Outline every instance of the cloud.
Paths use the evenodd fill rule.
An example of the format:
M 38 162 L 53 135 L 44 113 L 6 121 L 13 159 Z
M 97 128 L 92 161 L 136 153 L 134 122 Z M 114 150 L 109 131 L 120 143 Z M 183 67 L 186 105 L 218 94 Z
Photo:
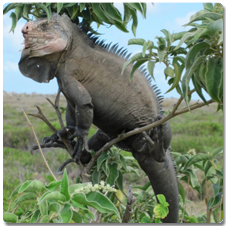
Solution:
M 9 32 L 11 28 L 11 24 L 12 22 L 10 16 L 9 18 L 9 14 L 5 14 L 3 18 L 3 45 L 6 46 L 6 45 L 12 50 L 13 48 L 14 50 L 12 51 L 18 51 L 23 48 L 22 47 L 21 43 L 23 43 L 24 39 L 21 33 L 21 30 L 24 25 L 26 21 L 21 19 L 17 24 L 16 28 L 14 32 Z M 6 51 L 8 50 L 4 48 L 5 52 Z M 10 44 L 11 45 L 7 45 L 9 42 Z
M 18 62 L 15 62 L 8 61 L 4 62 L 3 66 L 3 70 L 6 72 L 18 72 L 19 71 L 18 68 Z
M 177 17 L 175 20 L 175 22 L 176 26 L 181 27 L 186 24 L 190 21 L 190 17 L 197 12 L 193 11 L 188 13 L 183 17 Z
M 171 28 L 168 30 L 171 32 L 179 32 L 185 30 L 183 29 L 188 30 L 188 29 L 189 28 L 182 26 L 186 24 L 190 21 L 190 17 L 194 14 L 195 14 L 195 11 L 190 11 L 192 12 L 188 12 L 185 16 L 181 17 L 177 17 L 172 21 L 166 21 L 165 27 Z

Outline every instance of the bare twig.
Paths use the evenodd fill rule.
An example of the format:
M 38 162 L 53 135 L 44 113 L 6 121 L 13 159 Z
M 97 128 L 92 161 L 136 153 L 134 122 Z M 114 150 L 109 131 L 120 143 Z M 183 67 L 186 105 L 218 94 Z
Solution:
M 59 106 L 60 94 L 61 92 L 59 88 L 57 95 L 55 99 L 55 104 L 53 104 L 51 100 L 47 98 L 46 98 L 48 102 L 52 105 L 56 112 L 60 125 L 62 129 L 64 128 L 64 124 L 61 116 L 61 111 L 60 113 Z
M 49 171 L 55 180 L 57 181 L 57 179 L 50 168 L 46 159 L 43 153 L 41 148 L 37 137 L 32 124 L 31 123 L 23 109 L 22 108 L 22 113 L 23 113 L 31 128 L 37 144 L 39 148 L 41 154 L 45 164 L 47 167 Z
M 57 131 L 57 130 L 47 119 L 43 113 L 40 107 L 38 106 L 35 107 L 38 109 L 38 114 L 34 114 L 28 113 L 28 115 L 38 118 L 44 121 L 53 132 L 56 133 Z
M 131 218 L 131 217 L 133 213 L 133 211 L 132 206 L 136 199 L 133 197 L 132 186 L 131 184 L 129 187 L 129 189 L 127 195 L 127 204 L 125 212 L 123 216 L 122 223 L 128 223 Z

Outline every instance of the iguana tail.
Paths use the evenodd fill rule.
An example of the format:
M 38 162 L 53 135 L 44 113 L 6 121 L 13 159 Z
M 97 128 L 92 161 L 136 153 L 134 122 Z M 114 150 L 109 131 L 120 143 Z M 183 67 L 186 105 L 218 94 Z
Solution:
M 174 164 L 172 160 L 170 154 L 168 149 L 165 156 L 168 165 L 167 169 L 164 167 L 165 163 L 163 162 L 158 162 L 150 156 L 148 156 L 142 161 L 138 160 L 143 158 L 143 157 L 141 153 L 136 152 L 135 151 L 134 156 L 138 161 L 140 166 L 147 175 L 153 188 L 155 195 L 162 194 L 165 196 L 166 200 L 169 204 L 169 213 L 165 219 L 161 220 L 165 223 L 177 223 L 178 221 L 179 203 L 179 197 L 178 186 L 175 169 L 174 168 Z

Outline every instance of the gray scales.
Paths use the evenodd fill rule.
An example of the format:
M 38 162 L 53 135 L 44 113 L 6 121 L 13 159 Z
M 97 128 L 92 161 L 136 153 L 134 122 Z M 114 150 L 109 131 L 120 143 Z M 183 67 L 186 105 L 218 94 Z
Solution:
M 134 73 L 133 80 L 129 82 L 129 78 L 132 66 L 128 66 L 121 76 L 123 64 L 128 60 L 129 56 L 124 48 L 118 49 L 118 45 L 114 45 L 106 44 L 91 33 L 84 32 L 81 27 L 75 24 L 65 15 L 52 14 L 50 22 L 45 18 L 41 18 L 35 21 L 30 21 L 23 27 L 22 32 L 25 39 L 25 44 L 19 64 L 19 67 L 22 74 L 38 82 L 47 82 L 56 77 L 60 90 L 64 95 L 67 101 L 66 120 L 67 127 L 71 133 L 76 133 L 77 139 L 72 141 L 74 148 L 73 156 L 76 160 L 80 159 L 83 164 L 89 163 L 91 157 L 88 149 L 97 151 L 112 139 L 113 139 L 123 132 L 127 132 L 132 130 L 149 124 L 164 117 L 161 107 L 162 98 L 157 87 L 150 85 L 150 77 L 144 69 L 138 70 Z M 131 152 L 149 178 L 155 194 L 164 194 L 169 205 L 169 214 L 162 222 L 178 222 L 179 200 L 178 186 L 173 162 L 172 162 L 169 149 L 171 138 L 171 129 L 169 123 L 167 122 L 143 134 L 135 135 L 119 142 L 117 146 L 124 150 Z M 87 137 L 89 129 L 92 123 L 100 129 L 87 141 Z M 52 137 L 43 139 L 45 143 L 59 140 L 56 133 Z M 60 131 L 61 135 L 65 134 L 65 130 Z M 151 139 L 154 144 L 149 144 Z

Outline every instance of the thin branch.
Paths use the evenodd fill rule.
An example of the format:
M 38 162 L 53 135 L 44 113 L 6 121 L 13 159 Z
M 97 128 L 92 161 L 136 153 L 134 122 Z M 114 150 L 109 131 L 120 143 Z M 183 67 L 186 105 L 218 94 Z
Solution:
M 61 116 L 61 111 L 60 113 L 59 106 L 60 94 L 61 92 L 59 88 L 57 95 L 55 99 L 55 104 L 48 98 L 46 98 L 47 100 L 52 106 L 55 110 L 59 121 L 60 125 L 62 129 L 64 128 L 64 124 Z
M 123 216 L 122 223 L 128 223 L 131 218 L 132 214 L 133 216 L 133 211 L 132 207 L 133 203 L 137 200 L 133 197 L 132 186 L 131 184 L 129 187 L 129 188 L 127 196 L 127 205 Z
M 185 109 L 182 111 L 177 111 L 177 110 L 183 99 L 182 95 L 178 100 L 173 109 L 166 117 L 152 123 L 148 125 L 138 128 L 135 129 L 126 133 L 123 133 L 114 139 L 107 143 L 99 150 L 96 153 L 87 165 L 87 172 L 91 171 L 90 170 L 94 165 L 97 159 L 101 154 L 102 152 L 107 150 L 120 141 L 125 139 L 129 137 L 143 132 L 149 130 L 162 124 L 178 115 L 188 112 L 206 105 L 205 103 L 201 103 L 194 106 L 191 106 L 190 109 Z M 210 104 L 215 102 L 213 100 L 209 100 L 207 103 Z M 196 90 L 191 90 L 189 93 L 189 95 L 195 91 Z
M 48 120 L 43 113 L 40 107 L 38 106 L 35 107 L 38 109 L 38 114 L 34 114 L 28 113 L 28 115 L 38 118 L 44 121 L 53 132 L 56 133 L 57 131 L 57 130 Z
M 57 181 L 57 179 L 50 168 L 46 159 L 43 153 L 41 148 L 37 137 L 33 127 L 31 123 L 23 109 L 22 108 L 22 113 L 23 113 L 31 128 L 37 144 L 39 148 L 41 154 L 45 164 L 47 167 L 49 171 L 55 180 Z

